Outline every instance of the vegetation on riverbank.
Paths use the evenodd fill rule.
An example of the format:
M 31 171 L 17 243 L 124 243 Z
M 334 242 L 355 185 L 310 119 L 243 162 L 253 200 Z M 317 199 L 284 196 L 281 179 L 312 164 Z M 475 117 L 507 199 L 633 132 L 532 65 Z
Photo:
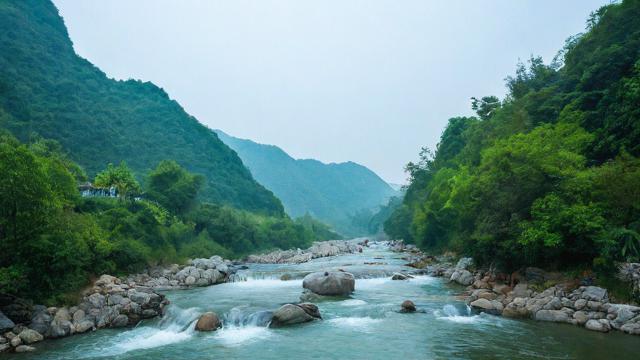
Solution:
M 410 181 L 403 203 L 385 223 L 384 229 L 392 238 L 401 238 L 430 250 L 450 249 L 472 256 L 480 264 L 494 264 L 506 272 L 530 265 L 556 268 L 577 268 L 592 267 L 604 273 L 611 271 L 617 261 L 640 261 L 640 77 L 640 0 L 628 0 L 602 7 L 589 18 L 587 31 L 570 39 L 549 66 L 539 58 L 532 57 L 526 66 L 520 63 L 515 75 L 507 78 L 508 95 L 502 100 L 492 96 L 472 100 L 472 106 L 478 116 L 451 118 L 434 153 L 424 148 L 420 162 L 407 165 Z
M 191 174 L 174 161 L 162 161 L 146 178 L 144 187 L 137 183 L 136 177 L 126 165 L 110 166 L 96 176 L 96 183 L 106 187 L 115 186 L 121 196 L 117 198 L 81 197 L 76 184 L 87 179 L 83 170 L 66 156 L 56 142 L 41 139 L 31 144 L 23 144 L 6 132 L 0 136 L 0 241 L 0 292 L 54 303 L 64 299 L 65 294 L 74 293 L 93 277 L 104 273 L 117 274 L 132 272 L 153 264 L 179 262 L 189 257 L 219 255 L 228 257 L 241 256 L 249 252 L 274 248 L 308 247 L 313 241 L 339 238 L 324 225 L 309 217 L 293 220 L 285 216 L 268 216 L 235 209 L 225 205 L 199 202 L 198 195 L 205 180 L 202 176 Z M 135 200 L 132 196 L 142 191 L 142 199 Z

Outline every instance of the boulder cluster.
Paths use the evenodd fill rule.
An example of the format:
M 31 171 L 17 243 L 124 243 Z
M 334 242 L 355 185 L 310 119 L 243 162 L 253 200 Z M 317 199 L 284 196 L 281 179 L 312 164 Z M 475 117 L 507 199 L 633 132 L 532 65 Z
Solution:
M 86 291 L 78 305 L 69 307 L 46 307 L 42 305 L 33 305 L 28 301 L 16 298 L 0 298 L 0 352 L 8 351 L 23 352 L 36 350 L 31 344 L 47 338 L 58 338 L 107 327 L 116 328 L 137 324 L 141 320 L 162 315 L 165 307 L 169 302 L 156 290 L 179 289 L 212 285 L 228 281 L 230 277 L 235 271 L 234 265 L 229 261 L 216 256 L 206 259 L 195 259 L 182 266 L 175 264 L 168 267 L 155 267 L 141 273 L 119 278 L 104 274 Z
M 154 289 L 161 290 L 179 289 L 202 286 L 207 286 L 227 282 L 230 276 L 236 271 L 231 261 L 223 259 L 219 256 L 213 256 L 209 258 L 203 258 L 190 260 L 187 266 L 181 266 L 174 264 L 168 267 L 157 267 L 149 269 L 144 272 L 126 277 L 124 281 L 132 286 L 143 286 Z
M 610 303 L 606 289 L 595 286 L 581 286 L 571 291 L 567 291 L 563 285 L 556 285 L 538 293 L 528 288 L 527 284 L 520 283 L 513 288 L 505 285 L 495 284 L 489 289 L 485 288 L 474 289 L 468 300 L 471 306 L 476 309 L 512 318 L 530 318 L 541 321 L 567 323 L 584 327 L 590 330 L 605 332 L 615 329 L 631 334 L 640 335 L 640 307 L 630 305 Z
M 591 285 L 575 287 L 574 283 L 563 283 L 559 274 L 549 273 L 537 268 L 526 268 L 522 276 L 511 276 L 511 282 L 518 281 L 512 287 L 506 280 L 507 276 L 473 269 L 473 262 L 471 258 L 461 258 L 454 267 L 446 258 L 434 264 L 431 260 L 422 272 L 430 275 L 445 277 L 450 281 L 467 287 L 468 292 L 466 301 L 475 311 L 515 318 L 527 318 L 543 321 L 566 323 L 581 326 L 594 331 L 607 332 L 615 329 L 629 334 L 640 335 L 640 307 L 631 305 L 611 303 L 606 289 Z M 634 280 L 635 268 L 632 264 L 624 267 L 625 275 Z M 556 285 L 540 290 L 542 284 L 557 283 Z
M 135 324 L 142 319 L 155 317 L 162 314 L 164 309 L 168 302 L 163 295 L 159 294 L 148 288 L 138 287 L 132 287 L 115 277 L 107 275 L 102 275 L 91 288 L 87 290 L 79 304 L 71 307 L 46 307 L 42 305 L 36 305 L 32 306 L 26 301 L 15 299 L 8 305 L 2 308 L 5 313 L 0 312 L 0 351 L 10 351 L 21 352 L 32 351 L 36 348 L 30 345 L 48 338 L 58 338 L 106 327 L 117 328 Z M 11 318 L 15 319 L 19 324 L 15 324 Z
M 335 256 L 343 254 L 361 252 L 363 247 L 368 245 L 368 241 L 348 240 L 332 240 L 330 241 L 316 242 L 309 248 L 305 250 L 298 249 L 286 250 L 279 250 L 264 254 L 248 256 L 246 260 L 249 263 L 258 263 L 281 264 L 285 263 L 296 264 L 307 262 L 313 259 L 322 257 Z

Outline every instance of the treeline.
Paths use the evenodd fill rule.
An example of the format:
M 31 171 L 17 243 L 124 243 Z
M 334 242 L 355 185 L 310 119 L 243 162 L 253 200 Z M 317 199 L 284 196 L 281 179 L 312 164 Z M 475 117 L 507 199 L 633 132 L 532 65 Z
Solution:
M 150 82 L 131 80 L 116 81 L 107 77 L 100 69 L 76 54 L 63 21 L 51 0 L 2 0 L 0 4 L 0 127 L 8 129 L 22 142 L 33 142 L 32 133 L 58 141 L 73 160 L 84 168 L 91 178 L 103 169 L 106 163 L 119 163 L 123 159 L 138 176 L 150 172 L 156 164 L 165 159 L 179 159 L 182 166 L 192 172 L 206 175 L 200 195 L 206 201 L 230 205 L 236 208 L 277 216 L 284 214 L 284 209 L 279 199 L 255 180 L 235 152 L 222 143 L 214 133 L 189 114 L 161 88 Z
M 628 0 L 603 7 L 589 17 L 586 33 L 570 38 L 549 66 L 534 56 L 526 65 L 520 63 L 515 75 L 507 78 L 508 95 L 502 100 L 492 96 L 471 100 L 477 116 L 451 118 L 434 153 L 424 148 L 420 162 L 407 165 L 410 181 L 403 203 L 384 224 L 385 231 L 393 238 L 402 238 L 430 250 L 450 249 L 472 256 L 481 264 L 492 264 L 507 271 L 530 265 L 567 269 L 593 268 L 604 272 L 612 270 L 617 261 L 640 261 L 640 105 L 640 0 Z
M 94 182 L 96 186 L 117 188 L 118 197 L 81 197 L 77 186 L 88 179 L 83 169 L 70 160 L 55 141 L 39 139 L 30 144 L 23 144 L 8 133 L 0 133 L 0 293 L 8 293 L 51 303 L 68 300 L 93 277 L 103 273 L 120 274 L 139 270 L 149 265 L 177 262 L 193 257 L 207 257 L 215 254 L 228 257 L 238 257 L 253 251 L 274 248 L 308 247 L 313 241 L 339 238 L 324 225 L 309 217 L 293 220 L 285 216 L 266 216 L 235 209 L 227 206 L 200 202 L 197 195 L 205 182 L 203 176 L 191 174 L 174 161 L 162 161 L 146 177 L 142 187 L 126 164 L 110 165 L 96 176 Z

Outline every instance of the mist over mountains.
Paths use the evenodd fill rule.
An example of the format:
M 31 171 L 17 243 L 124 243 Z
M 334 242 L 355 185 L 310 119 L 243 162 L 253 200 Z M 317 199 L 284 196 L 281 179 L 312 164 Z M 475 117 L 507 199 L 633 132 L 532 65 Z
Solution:
M 366 167 L 353 162 L 335 163 L 326 164 L 312 159 L 295 159 L 277 146 L 261 144 L 252 141 L 231 136 L 220 130 L 215 130 L 222 141 L 236 151 L 257 181 L 273 192 L 282 202 L 287 213 L 294 218 L 308 214 L 332 226 L 338 231 L 346 235 L 360 235 L 368 233 L 362 223 L 367 222 L 366 218 L 376 212 L 391 197 L 399 193 L 372 171 Z

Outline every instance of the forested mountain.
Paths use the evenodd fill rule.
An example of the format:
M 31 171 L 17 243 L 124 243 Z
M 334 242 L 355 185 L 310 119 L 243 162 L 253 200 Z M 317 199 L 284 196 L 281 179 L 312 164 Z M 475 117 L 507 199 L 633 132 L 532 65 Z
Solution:
M 293 158 L 277 146 L 260 144 L 251 141 L 232 137 L 217 129 L 220 139 L 236 151 L 258 181 L 273 192 L 281 199 L 288 214 L 293 217 L 299 217 L 307 213 L 331 225 L 340 232 L 346 235 L 360 235 L 368 233 L 367 221 L 380 205 L 385 204 L 390 197 L 398 193 L 372 171 L 361 165 L 351 162 L 325 164 L 319 161 L 310 159 L 298 160 Z M 363 212 L 370 215 L 364 222 L 357 218 Z
M 554 61 L 549 65 L 534 57 L 525 65 L 520 63 L 515 75 L 507 78 L 508 95 L 502 100 L 492 96 L 471 100 L 478 116 L 451 118 L 434 153 L 424 149 L 421 162 L 407 165 L 412 180 L 403 203 L 385 224 L 385 231 L 392 236 L 412 241 L 427 249 L 453 249 L 473 256 L 479 263 L 495 265 L 507 271 L 529 265 L 577 269 L 591 268 L 604 271 L 614 269 L 616 261 L 640 260 L 640 105 L 640 0 L 627 0 L 603 7 L 592 14 L 587 23 L 587 31 L 569 39 Z
M 175 159 L 190 171 L 204 175 L 206 179 L 201 195 L 203 200 L 232 205 L 239 208 L 270 214 L 281 215 L 283 211 L 282 205 L 274 195 L 255 181 L 236 154 L 221 142 L 216 135 L 190 115 L 162 89 L 151 83 L 133 80 L 119 81 L 107 78 L 102 71 L 75 53 L 64 24 L 55 7 L 49 0 L 27 0 L 23 1 L 0 1 L 0 127 L 7 128 L 22 141 L 30 141 L 36 134 L 48 139 L 57 140 L 76 162 L 83 166 L 91 177 L 110 163 L 118 163 L 123 160 L 140 176 L 147 173 L 162 159 Z

